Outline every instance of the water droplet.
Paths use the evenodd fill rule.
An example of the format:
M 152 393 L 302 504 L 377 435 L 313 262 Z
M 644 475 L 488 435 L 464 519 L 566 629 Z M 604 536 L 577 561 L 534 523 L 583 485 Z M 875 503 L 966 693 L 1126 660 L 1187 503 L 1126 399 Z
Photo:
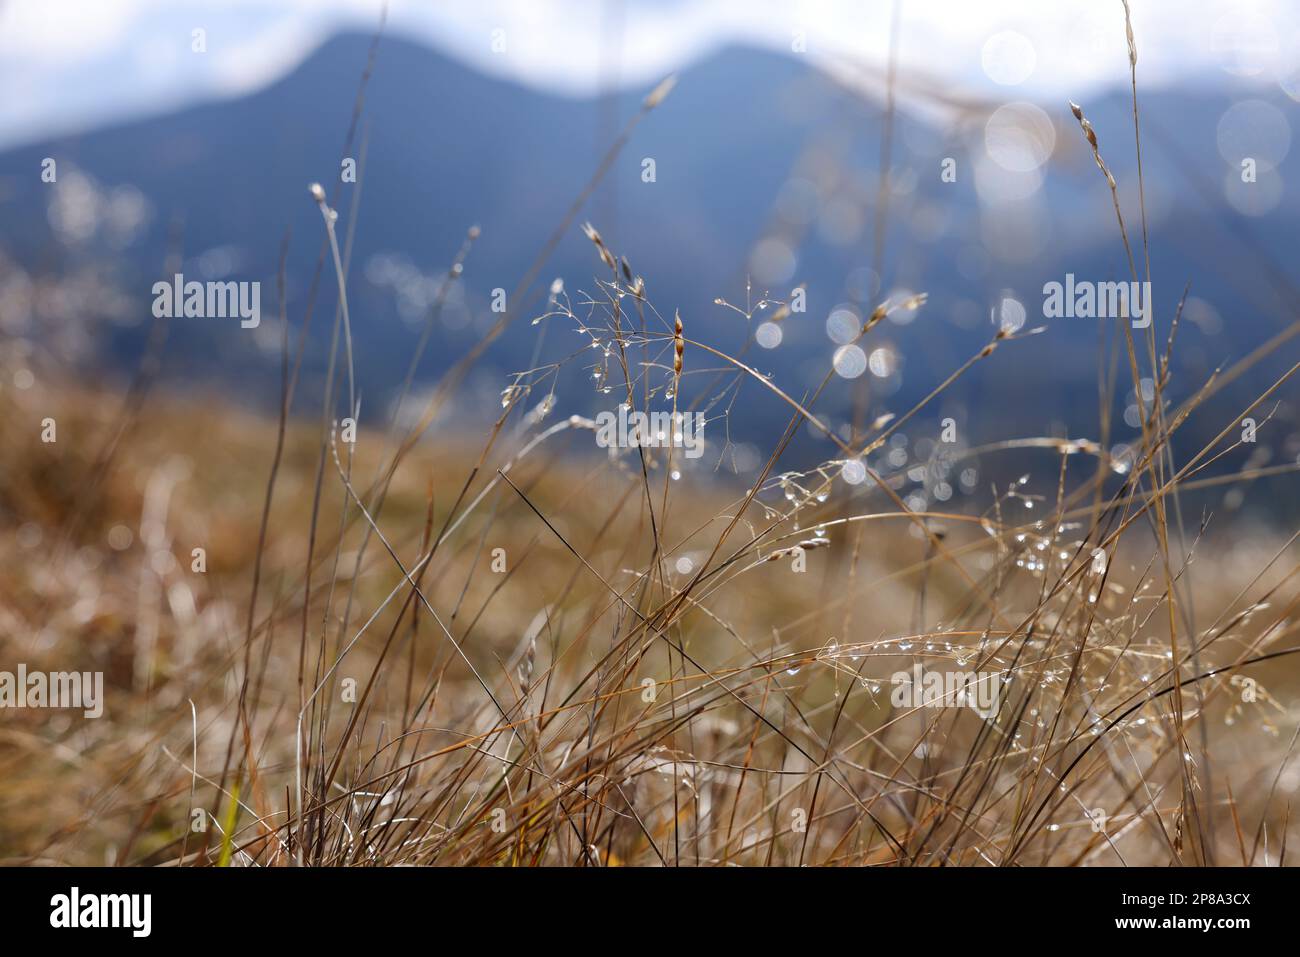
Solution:
M 862 483 L 866 479 L 867 473 L 866 468 L 860 460 L 854 459 L 844 463 L 840 472 L 840 476 L 848 485 L 857 485 Z

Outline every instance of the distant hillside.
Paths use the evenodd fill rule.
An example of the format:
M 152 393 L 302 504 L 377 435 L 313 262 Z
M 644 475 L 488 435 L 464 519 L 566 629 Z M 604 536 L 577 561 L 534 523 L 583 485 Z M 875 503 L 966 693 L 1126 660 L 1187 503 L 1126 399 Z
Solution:
M 788 319 L 781 347 L 749 355 L 793 392 L 816 385 L 831 356 L 824 320 L 837 303 L 855 302 L 868 311 L 882 296 L 871 287 L 883 120 L 879 103 L 860 98 L 795 58 L 736 47 L 686 69 L 668 103 L 647 118 L 580 219 L 592 217 L 615 252 L 626 255 L 665 316 L 679 308 L 693 335 L 736 353 L 747 338 L 743 322 L 714 298 L 744 305 L 746 275 L 758 271 L 752 296 L 786 296 L 797 282 L 807 283 L 808 313 Z M 285 79 L 257 93 L 0 155 L 0 243 L 6 257 L 32 275 L 57 274 L 89 259 L 103 260 L 116 292 L 98 300 L 118 313 L 106 333 L 119 362 L 138 357 L 170 236 L 182 236 L 187 276 L 262 280 L 265 315 L 275 314 L 275 271 L 281 238 L 290 229 L 288 314 L 299 324 L 323 229 L 305 185 L 338 182 L 340 152 L 371 38 L 360 34 L 334 37 Z M 350 282 L 360 385 L 368 403 L 381 403 L 400 380 L 432 293 L 471 223 L 483 228 L 419 378 L 429 380 L 463 353 L 490 321 L 491 290 L 512 289 L 588 177 L 614 130 L 636 110 L 639 95 L 625 94 L 617 104 L 559 98 L 483 76 L 416 44 L 385 37 L 365 100 L 362 129 L 369 142 Z M 884 258 L 885 290 L 928 291 L 931 301 L 910 325 L 885 324 L 870 344 L 892 347 L 901 359 L 893 377 L 869 379 L 876 406 L 900 412 L 979 348 L 992 331 L 990 313 L 1005 294 L 1024 302 L 1026 327 L 1041 324 L 1042 283 L 1074 274 L 1099 280 L 1129 278 L 1107 190 L 1065 103 L 1044 105 L 1057 127 L 1041 190 L 1022 201 L 994 204 L 987 182 L 983 115 L 947 136 L 906 115 L 896 118 Z M 1231 171 L 1215 144 L 1220 117 L 1234 99 L 1224 92 L 1144 95 L 1142 107 L 1152 262 L 1161 330 L 1187 280 L 1197 300 L 1178 342 L 1189 390 L 1223 358 L 1239 357 L 1280 328 L 1294 305 L 1286 253 L 1300 238 L 1296 191 L 1287 188 L 1268 217 L 1244 217 L 1228 205 L 1221 186 Z M 944 400 L 970 409 L 972 431 L 1005 434 L 1007 427 L 1096 431 L 1096 322 L 1065 319 L 978 369 Z M 237 384 L 241 398 L 275 396 L 278 337 L 189 320 L 173 323 L 163 374 L 178 379 Z M 47 207 L 80 173 L 95 188 L 133 187 L 150 213 L 144 227 L 119 248 L 54 229 Z M 1140 245 L 1129 101 L 1119 94 L 1085 106 L 1122 188 L 1131 240 Z M 589 244 L 575 227 L 540 274 L 540 290 L 558 275 L 576 300 L 600 268 Z M 538 341 L 528 313 L 487 355 L 479 388 L 500 390 L 502 374 L 528 367 Z M 322 370 L 336 296 L 327 273 L 308 359 L 309 378 Z M 776 409 L 755 401 L 732 410 L 735 429 L 765 428 Z M 550 328 L 542 357 L 565 355 L 583 342 L 560 327 Z M 605 401 L 574 379 L 561 394 L 576 412 Z M 838 381 L 819 406 L 848 412 L 852 386 Z M 1300 177 L 1300 151 L 1292 150 L 1278 170 L 1283 185 Z M 36 174 L 47 155 L 61 164 L 58 184 L 40 185 Z M 344 232 L 354 185 L 345 185 L 339 201 Z M 956 160 L 956 183 L 939 177 L 944 157 Z M 641 180 L 646 158 L 654 160 L 655 182 Z M 979 411 L 999 417 L 983 431 Z

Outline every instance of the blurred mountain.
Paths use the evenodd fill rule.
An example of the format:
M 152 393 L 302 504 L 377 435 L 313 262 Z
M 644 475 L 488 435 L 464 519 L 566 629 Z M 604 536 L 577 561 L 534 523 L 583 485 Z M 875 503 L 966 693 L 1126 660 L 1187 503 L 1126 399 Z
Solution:
M 866 340 L 871 413 L 904 411 L 982 346 L 1002 321 L 1046 332 L 1003 347 L 926 412 L 926 420 L 953 414 L 972 437 L 1028 432 L 1096 433 L 1097 320 L 1041 318 L 1044 282 L 1130 278 L 1108 188 L 1066 104 L 919 105 L 905 97 L 891 122 L 875 98 L 792 57 L 731 47 L 684 70 L 670 99 L 646 118 L 538 277 L 536 297 L 488 355 L 468 386 L 471 397 L 496 395 L 514 372 L 573 353 L 587 343 L 563 319 L 534 327 L 552 279 L 561 277 L 576 310 L 604 270 L 577 225 L 590 218 L 615 253 L 626 256 L 665 318 L 680 310 L 688 335 L 737 354 L 753 327 L 716 297 L 738 306 L 806 284 L 808 311 L 785 319 L 778 348 L 747 347 L 746 358 L 796 395 L 820 381 L 835 349 L 825 323 L 838 306 L 865 316 L 883 296 L 925 291 L 931 297 L 921 311 L 894 315 Z M 473 223 L 482 228 L 419 371 L 419 382 L 432 380 L 492 325 L 491 290 L 513 289 L 646 91 L 593 100 L 565 99 L 481 75 L 424 47 L 390 37 L 382 40 L 352 153 L 362 168 L 362 183 L 340 183 L 340 155 L 372 38 L 345 34 L 326 43 L 285 78 L 259 92 L 0 154 L 0 329 L 39 342 L 57 313 L 89 337 L 85 360 L 123 366 L 139 358 L 149 328 L 152 291 L 170 251 L 180 249 L 185 279 L 261 281 L 263 326 L 244 331 L 235 320 L 178 319 L 172 323 L 163 370 L 172 381 L 218 385 L 242 400 L 269 401 L 278 393 L 277 261 L 288 232 L 287 314 L 299 328 L 325 231 L 306 184 L 320 180 L 338 198 L 340 237 L 353 242 L 349 283 L 359 385 L 369 409 L 391 397 L 453 257 Z M 1146 205 L 1160 342 L 1186 282 L 1192 286 L 1175 362 L 1186 395 L 1218 364 L 1240 357 L 1294 319 L 1300 152 L 1289 148 L 1290 99 L 1217 82 L 1213 88 L 1145 93 L 1141 99 Z M 1116 177 L 1138 272 L 1144 273 L 1131 108 L 1126 89 L 1084 107 Z M 784 409 L 751 383 L 730 406 L 734 434 L 770 433 Z M 333 273 L 326 268 L 305 366 L 308 383 L 320 381 L 336 302 Z M 559 385 L 563 414 L 609 404 L 579 367 Z M 837 423 L 849 419 L 854 385 L 838 378 L 819 404 Z M 1256 183 L 1240 183 L 1238 155 L 1259 157 Z M 887 128 L 891 169 L 884 192 L 880 171 Z M 41 183 L 42 160 L 57 161 L 58 181 Z M 715 358 L 689 356 L 688 371 L 720 366 Z M 690 389 L 719 384 L 708 374 Z

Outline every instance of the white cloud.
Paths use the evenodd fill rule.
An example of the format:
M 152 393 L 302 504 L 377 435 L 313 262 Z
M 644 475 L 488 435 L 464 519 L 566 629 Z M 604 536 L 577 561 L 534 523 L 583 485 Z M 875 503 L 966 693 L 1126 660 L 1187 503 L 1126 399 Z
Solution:
M 63 0 L 57 3 L 25 0 L 0 6 L 0 56 L 9 59 L 50 64 L 73 62 L 121 46 L 126 32 L 145 7 L 156 4 L 149 0 Z
M 313 45 L 337 29 L 372 30 L 379 19 L 379 0 L 14 0 L 0 8 L 0 85 L 11 93 L 0 101 L 0 145 L 171 106 L 189 99 L 237 94 L 266 84 L 291 69 Z M 612 82 L 643 87 L 720 45 L 738 42 L 788 52 L 801 33 L 808 58 L 823 64 L 859 64 L 866 77 L 877 77 L 888 55 L 892 2 L 885 0 L 483 0 L 391 0 L 388 29 L 431 45 L 485 72 L 564 93 L 586 96 Z M 926 0 L 903 3 L 898 52 L 900 82 L 925 82 L 967 92 L 1031 99 L 1082 98 L 1104 86 L 1128 82 L 1122 5 L 1116 0 Z M 1293 88 L 1300 63 L 1300 5 L 1291 0 L 1146 0 L 1132 4 L 1141 82 L 1150 87 L 1221 69 L 1263 83 L 1285 81 Z M 986 71 L 985 43 L 1007 30 L 1026 40 L 1017 55 L 1032 56 L 1033 68 L 1022 80 L 1016 70 Z M 207 56 L 189 55 L 189 30 L 200 24 L 210 31 Z M 495 29 L 505 30 L 506 52 L 492 52 Z
M 327 32 L 315 24 L 298 17 L 286 15 L 256 32 L 236 45 L 220 47 L 212 51 L 212 89 L 218 95 L 233 96 L 255 91 L 279 78 L 288 68 L 297 63 L 326 38 Z

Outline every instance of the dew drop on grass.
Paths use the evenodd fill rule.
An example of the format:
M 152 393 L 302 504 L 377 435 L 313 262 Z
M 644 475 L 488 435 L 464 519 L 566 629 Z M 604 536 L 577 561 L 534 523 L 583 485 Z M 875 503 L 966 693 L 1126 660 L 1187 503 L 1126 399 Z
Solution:
M 866 478 L 867 474 L 866 469 L 862 462 L 856 459 L 845 462 L 841 469 L 840 476 L 848 485 L 857 485 L 862 483 Z

